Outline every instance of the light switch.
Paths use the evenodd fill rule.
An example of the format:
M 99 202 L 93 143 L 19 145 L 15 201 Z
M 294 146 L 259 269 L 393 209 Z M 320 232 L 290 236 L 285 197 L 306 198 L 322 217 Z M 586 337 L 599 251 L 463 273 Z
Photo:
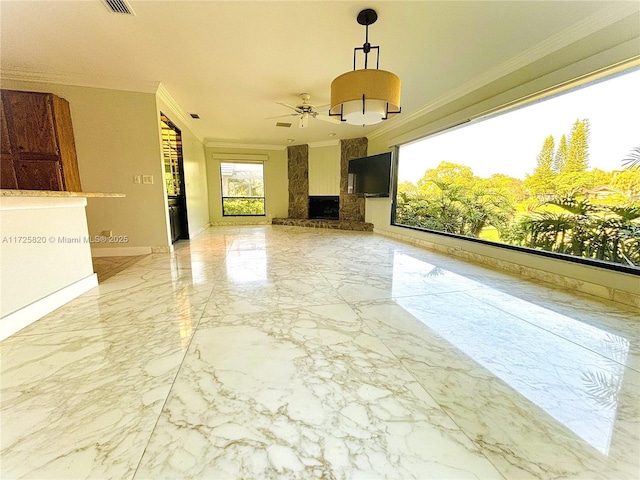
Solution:
M 142 175 L 134 175 L 134 184 L 141 184 L 142 182 Z
M 142 183 L 145 184 L 153 184 L 153 175 L 142 175 Z

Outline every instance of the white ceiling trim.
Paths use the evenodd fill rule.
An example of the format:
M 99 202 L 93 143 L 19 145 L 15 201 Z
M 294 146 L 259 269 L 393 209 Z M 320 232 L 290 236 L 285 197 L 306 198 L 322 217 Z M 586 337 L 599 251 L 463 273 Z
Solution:
M 288 145 L 270 144 L 246 144 L 223 142 L 213 141 L 209 141 L 204 143 L 206 147 L 217 148 L 249 149 L 260 150 L 284 150 Z
M 146 93 L 156 93 L 158 88 L 159 82 L 155 81 L 133 81 L 125 78 L 108 76 L 101 75 L 99 76 L 81 73 L 59 73 L 30 71 L 17 69 L 4 69 L 0 68 L 0 78 L 8 80 L 29 82 L 48 83 L 95 88 L 102 88 L 123 91 L 132 91 Z
M 188 127 L 192 132 L 191 125 L 190 117 L 182 108 L 161 82 L 158 86 L 156 93 L 157 97 L 161 99 L 178 117 L 182 123 Z M 202 139 L 197 137 L 197 134 L 196 137 L 202 144 Z
M 379 137 L 392 130 L 402 126 L 426 114 L 452 102 L 480 88 L 563 48 L 619 21 L 629 16 L 637 13 L 637 6 L 632 2 L 622 2 L 604 13 L 600 11 L 591 15 L 534 46 L 513 57 L 500 65 L 474 78 L 449 92 L 433 102 L 407 115 L 399 116 L 389 120 L 386 124 L 366 136 L 372 139 Z
M 211 157 L 215 160 L 224 161 L 243 161 L 260 162 L 267 161 L 269 157 L 265 154 L 246 154 L 224 153 L 221 154 L 217 153 L 213 153 Z
M 330 146 L 335 146 L 339 145 L 340 139 L 334 139 L 330 140 L 313 142 L 308 143 L 309 148 L 314 148 Z

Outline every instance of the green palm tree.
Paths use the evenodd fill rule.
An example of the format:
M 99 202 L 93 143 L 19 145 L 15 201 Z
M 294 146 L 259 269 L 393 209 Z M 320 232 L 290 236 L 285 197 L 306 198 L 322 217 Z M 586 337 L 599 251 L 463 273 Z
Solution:
M 555 199 L 544 204 L 561 207 L 564 212 L 535 212 L 522 219 L 511 234 L 511 239 L 514 243 L 533 248 L 632 265 L 640 265 L 640 206 L 636 205 L 624 207 L 616 206 L 610 207 L 594 205 L 585 199 L 578 199 L 573 195 L 568 197 Z
M 627 158 L 623 159 L 622 163 L 625 168 L 640 168 L 640 147 L 634 147 L 629 153 Z

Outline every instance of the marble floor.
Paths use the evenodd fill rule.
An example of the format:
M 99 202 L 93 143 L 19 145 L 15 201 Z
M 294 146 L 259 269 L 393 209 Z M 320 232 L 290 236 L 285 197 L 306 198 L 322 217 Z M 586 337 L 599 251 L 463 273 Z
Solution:
M 147 255 L 142 255 L 140 256 L 123 256 L 101 257 L 96 257 L 92 258 L 92 261 L 94 272 L 97 275 L 99 283 L 105 280 L 122 271 L 143 258 Z
M 372 234 L 291 227 L 214 227 L 190 242 L 179 242 L 174 254 L 154 254 L 141 259 L 92 290 L 1 343 L 1 478 L 52 479 L 108 478 L 113 479 L 412 479 L 640 479 L 640 315 L 629 307 L 564 292 Z

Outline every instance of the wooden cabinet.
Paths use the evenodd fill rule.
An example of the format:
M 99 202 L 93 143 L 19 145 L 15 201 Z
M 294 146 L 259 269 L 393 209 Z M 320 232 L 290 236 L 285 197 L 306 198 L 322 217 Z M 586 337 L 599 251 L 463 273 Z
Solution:
M 0 187 L 8 189 L 17 189 L 17 181 L 14 169 L 11 143 L 9 139 L 8 129 L 2 101 L 2 96 L 0 96 L 0 117 L 1 129 L 0 152 Z
M 81 191 L 74 138 L 69 105 L 67 101 L 53 94 L 6 90 L 1 90 L 0 101 L 1 129 L 1 151 L 0 168 L 1 172 L 0 187 L 6 189 Z

